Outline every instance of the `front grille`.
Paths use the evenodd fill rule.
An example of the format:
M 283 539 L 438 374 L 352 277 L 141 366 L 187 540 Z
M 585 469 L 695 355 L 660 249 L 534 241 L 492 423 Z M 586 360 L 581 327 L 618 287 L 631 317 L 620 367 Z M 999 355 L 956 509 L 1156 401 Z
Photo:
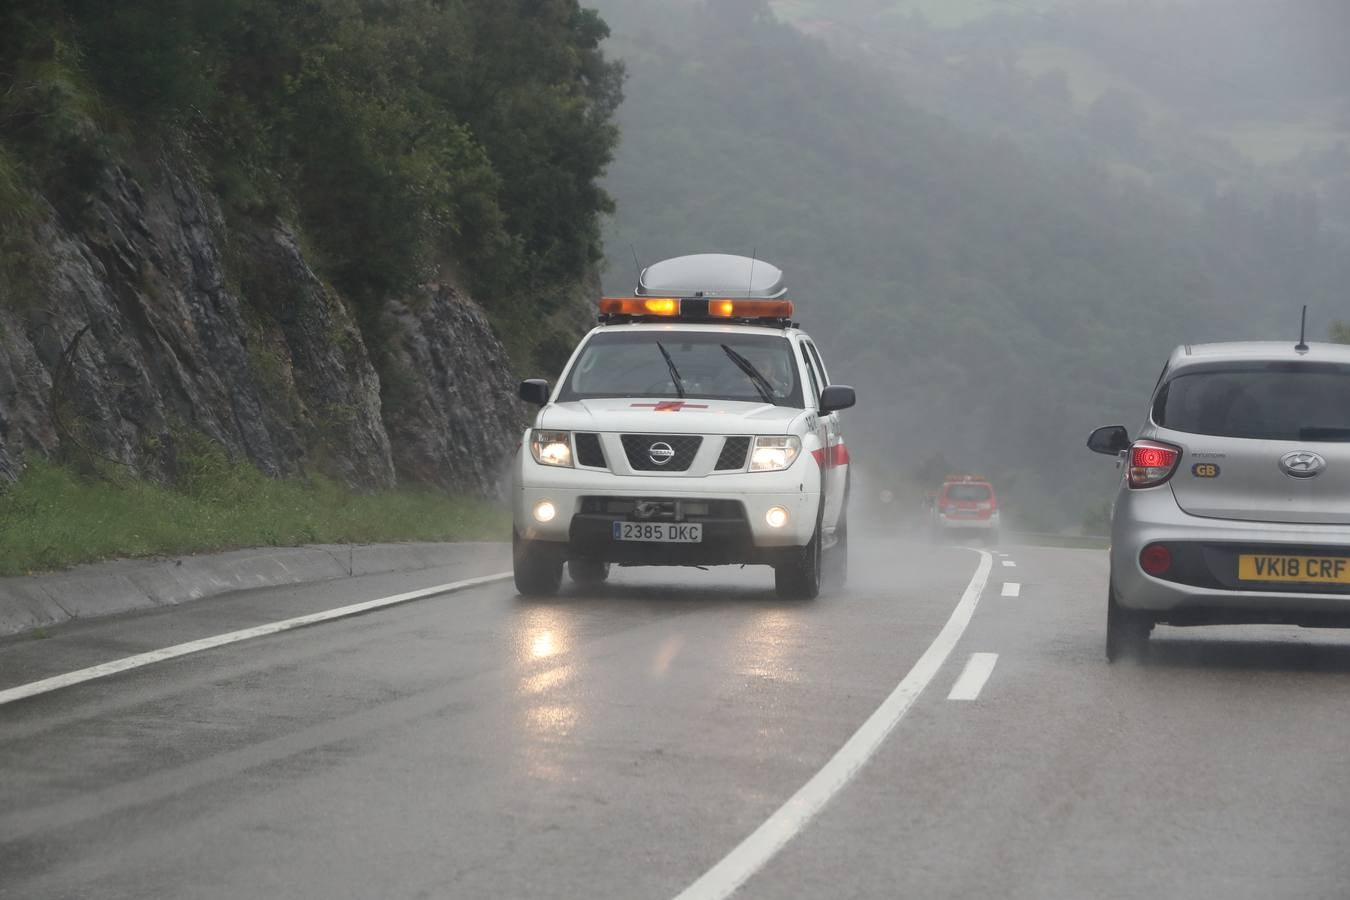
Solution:
M 749 449 L 750 437 L 727 437 L 715 466 L 715 470 L 736 470 L 744 468 L 746 464 L 746 456 Z
M 626 520 L 645 521 L 676 521 L 685 522 L 730 521 L 744 522 L 746 518 L 744 506 L 740 501 L 720 499 L 686 499 L 615 497 L 580 497 L 579 502 L 579 512 L 584 515 L 594 515 Z
M 575 438 L 578 463 L 583 466 L 599 468 L 606 468 L 606 462 L 598 435 L 593 433 L 576 433 Z
M 688 470 L 704 439 L 700 436 L 680 435 L 621 435 L 621 441 L 631 468 L 636 471 L 653 472 L 682 472 Z M 668 462 L 662 464 L 656 461 L 660 456 L 653 457 L 652 448 L 665 449 L 657 445 L 667 445 L 672 452 Z

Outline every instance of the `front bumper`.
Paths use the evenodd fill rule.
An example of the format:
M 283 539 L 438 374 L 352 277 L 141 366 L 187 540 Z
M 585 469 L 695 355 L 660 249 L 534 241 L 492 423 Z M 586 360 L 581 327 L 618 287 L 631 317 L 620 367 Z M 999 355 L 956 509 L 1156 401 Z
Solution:
M 805 546 L 814 534 L 821 495 L 819 471 L 812 468 L 811 459 L 800 459 L 785 472 L 719 474 L 700 477 L 656 476 L 624 476 L 584 469 L 554 469 L 538 465 L 526 454 L 518 454 L 513 481 L 513 516 L 516 533 L 524 539 L 568 544 L 569 555 L 635 564 L 707 565 L 770 562 L 782 556 L 782 551 Z M 699 544 L 650 544 L 613 541 L 612 522 L 634 518 L 595 510 L 596 500 L 714 501 L 719 510 L 714 516 L 687 520 L 703 522 L 705 536 Z M 779 529 L 770 527 L 765 516 L 773 506 L 788 510 L 788 523 Z M 546 499 L 556 511 L 549 522 L 539 522 L 533 513 L 538 504 Z M 735 506 L 735 514 L 727 514 L 727 503 Z
M 1191 516 L 1180 509 L 1168 485 L 1149 490 L 1121 490 L 1113 514 L 1110 557 L 1117 602 L 1123 607 L 1153 612 L 1157 621 L 1172 624 L 1269 623 L 1339 626 L 1350 625 L 1350 586 L 1280 585 L 1261 587 L 1236 579 L 1236 560 L 1239 553 L 1273 553 L 1350 556 L 1350 527 L 1237 521 Z M 1143 572 L 1139 559 L 1142 549 L 1152 543 L 1165 543 L 1173 552 L 1173 569 L 1162 579 Z

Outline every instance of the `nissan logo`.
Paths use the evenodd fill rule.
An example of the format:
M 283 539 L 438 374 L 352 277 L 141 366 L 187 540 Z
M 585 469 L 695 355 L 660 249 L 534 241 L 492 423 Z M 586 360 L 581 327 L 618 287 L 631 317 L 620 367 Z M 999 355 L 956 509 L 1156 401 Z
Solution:
M 1293 451 L 1282 456 L 1279 462 L 1281 469 L 1289 476 L 1302 479 L 1315 477 L 1323 471 L 1327 464 L 1325 459 L 1319 454 L 1309 451 Z
M 648 452 L 649 458 L 653 464 L 663 466 L 669 463 L 675 457 L 675 452 L 671 445 L 665 442 L 656 442 L 651 445 Z

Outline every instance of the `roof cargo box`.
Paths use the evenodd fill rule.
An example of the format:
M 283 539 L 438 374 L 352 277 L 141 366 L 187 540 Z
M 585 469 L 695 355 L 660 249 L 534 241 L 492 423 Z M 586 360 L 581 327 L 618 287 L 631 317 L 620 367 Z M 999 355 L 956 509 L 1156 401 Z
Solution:
M 762 260 L 727 254 L 698 254 L 669 259 L 653 264 L 642 271 L 635 295 L 641 297 L 666 297 L 681 298 L 702 297 L 776 299 L 785 296 L 786 290 L 782 269 Z

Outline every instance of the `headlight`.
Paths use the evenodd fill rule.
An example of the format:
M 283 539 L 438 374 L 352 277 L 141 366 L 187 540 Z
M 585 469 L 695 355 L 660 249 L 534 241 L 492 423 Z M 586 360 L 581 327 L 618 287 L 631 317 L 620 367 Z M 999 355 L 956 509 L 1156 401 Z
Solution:
M 543 465 L 561 467 L 572 467 L 572 454 L 570 444 L 570 433 L 561 431 L 549 431 L 534 429 L 531 434 L 530 448 L 535 461 Z
M 751 456 L 749 471 L 777 471 L 786 469 L 792 465 L 800 450 L 800 440 L 795 436 L 763 436 L 755 438 L 754 446 Z

